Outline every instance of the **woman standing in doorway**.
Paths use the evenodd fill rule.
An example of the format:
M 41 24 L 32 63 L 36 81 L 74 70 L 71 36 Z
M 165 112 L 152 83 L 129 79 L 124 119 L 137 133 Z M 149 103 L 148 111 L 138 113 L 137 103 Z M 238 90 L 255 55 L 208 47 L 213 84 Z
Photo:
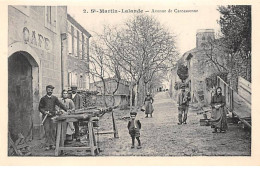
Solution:
M 211 100 L 212 114 L 211 120 L 212 122 L 212 128 L 214 128 L 214 129 L 213 133 L 220 132 L 225 133 L 228 127 L 227 124 L 226 112 L 225 105 L 225 96 L 222 95 L 222 91 L 221 87 L 218 87 L 216 90 L 215 96 L 214 94 Z

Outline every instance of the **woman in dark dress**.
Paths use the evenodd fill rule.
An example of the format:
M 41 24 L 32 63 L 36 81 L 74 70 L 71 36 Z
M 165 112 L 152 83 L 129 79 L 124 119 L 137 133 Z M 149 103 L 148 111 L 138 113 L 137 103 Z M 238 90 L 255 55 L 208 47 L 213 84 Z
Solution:
M 228 127 L 227 124 L 226 112 L 225 103 L 225 96 L 222 95 L 222 91 L 221 87 L 219 87 L 216 89 L 216 93 L 213 96 L 211 100 L 212 114 L 211 116 L 212 128 L 214 128 L 213 134 L 214 133 L 219 132 L 225 133 Z
M 145 107 L 145 109 L 146 119 L 148 116 L 149 113 L 152 118 L 153 109 L 154 111 L 152 104 L 154 101 L 151 95 L 149 94 L 151 93 L 147 93 L 147 97 L 146 95 L 144 103 Z

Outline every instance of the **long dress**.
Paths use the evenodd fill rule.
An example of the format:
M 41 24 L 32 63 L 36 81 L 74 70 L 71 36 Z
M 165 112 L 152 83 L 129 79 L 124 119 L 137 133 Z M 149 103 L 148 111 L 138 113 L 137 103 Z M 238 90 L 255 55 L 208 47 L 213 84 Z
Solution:
M 74 128 L 73 122 L 63 122 L 62 125 L 63 130 L 61 131 L 63 131 L 62 136 L 64 141 L 66 138 L 66 133 L 67 135 L 71 135 L 74 133 L 75 129 L 75 126 Z M 68 98 L 64 99 L 63 98 L 59 98 L 59 100 L 67 109 L 71 110 L 75 110 L 75 106 L 72 100 Z
M 148 114 L 146 115 L 151 114 L 152 114 L 154 110 L 152 105 L 153 101 L 153 98 L 151 96 L 147 96 L 145 99 L 145 114 Z
M 225 102 L 225 96 L 215 94 L 212 98 L 211 100 L 212 112 L 211 116 L 212 128 L 223 130 L 226 130 L 228 128 L 227 123 L 226 113 Z M 216 105 L 221 105 L 219 109 L 215 108 Z

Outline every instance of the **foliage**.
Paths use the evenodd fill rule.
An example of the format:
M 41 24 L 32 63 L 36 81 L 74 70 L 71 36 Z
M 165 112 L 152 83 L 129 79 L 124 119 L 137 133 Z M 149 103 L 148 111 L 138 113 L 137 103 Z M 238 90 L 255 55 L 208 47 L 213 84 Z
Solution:
M 219 6 L 218 10 L 221 15 L 219 22 L 223 36 L 223 45 L 228 49 L 227 53 L 229 54 L 229 58 L 228 62 L 229 62 L 230 84 L 234 89 L 237 89 L 237 80 L 238 76 L 242 76 L 247 80 L 251 82 L 251 5 L 230 5 L 228 6 Z
M 218 76 L 226 82 L 227 82 L 227 78 L 228 72 L 216 72 L 218 73 L 214 73 L 209 76 L 205 79 L 207 89 L 210 89 L 214 87 L 217 87 L 217 76 Z
M 221 5 L 218 9 L 221 15 L 219 22 L 219 23 L 221 27 L 221 31 L 224 36 L 227 47 L 234 53 L 238 51 L 243 51 L 247 53 L 251 52 L 251 6 L 249 5 L 229 5 L 226 7 Z
M 181 64 L 178 66 L 177 73 L 177 74 L 182 81 L 183 82 L 187 79 L 189 75 L 188 74 L 188 67 L 183 64 Z

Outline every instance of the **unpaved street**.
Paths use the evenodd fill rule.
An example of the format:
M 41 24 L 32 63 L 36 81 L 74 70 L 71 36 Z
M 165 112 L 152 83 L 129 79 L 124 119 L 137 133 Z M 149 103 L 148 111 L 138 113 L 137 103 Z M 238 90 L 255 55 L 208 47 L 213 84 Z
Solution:
M 139 118 L 142 124 L 141 135 L 142 149 L 131 149 L 131 139 L 128 133 L 127 127 L 127 120 L 119 120 L 123 116 L 127 116 L 128 112 L 116 114 L 117 121 L 117 125 L 119 132 L 119 139 L 114 139 L 112 135 L 103 135 L 99 137 L 101 150 L 100 156 L 120 156 L 118 155 L 127 156 L 222 156 L 226 155 L 231 156 L 248 156 L 251 152 L 251 137 L 250 132 L 241 128 L 236 124 L 229 124 L 229 129 L 227 133 L 218 133 L 213 134 L 210 126 L 200 126 L 199 119 L 203 118 L 202 115 L 197 115 L 197 112 L 190 110 L 188 116 L 188 120 L 186 125 L 177 125 L 177 120 L 178 114 L 176 104 L 172 99 L 170 99 L 167 92 L 160 92 L 155 97 L 153 118 L 144 118 L 145 116 L 143 112 L 138 112 L 137 118 Z M 101 120 L 101 128 L 102 126 L 102 120 L 108 122 L 112 120 L 108 117 Z M 110 128 L 108 127 L 103 127 L 104 128 Z
M 115 116 L 116 122 L 119 132 L 119 138 L 114 138 L 112 134 L 108 135 L 102 135 L 98 137 L 99 142 L 99 146 L 101 150 L 99 156 L 250 156 L 251 152 L 251 136 L 250 131 L 246 131 L 236 124 L 229 124 L 229 130 L 225 133 L 212 133 L 210 126 L 200 126 L 199 121 L 202 117 L 202 115 L 197 115 L 196 111 L 190 109 L 188 116 L 188 120 L 186 125 L 177 125 L 177 120 L 178 114 L 176 104 L 174 100 L 170 99 L 167 92 L 159 92 L 155 97 L 153 118 L 145 118 L 144 112 L 138 112 L 137 118 L 141 121 L 142 125 L 141 134 L 142 149 L 131 149 L 131 139 L 127 129 L 128 119 L 122 119 L 122 117 L 129 116 L 129 110 L 121 111 L 119 110 L 115 111 Z M 100 130 L 112 130 L 112 123 L 111 112 L 103 116 L 100 120 Z M 33 156 L 54 156 L 54 151 L 44 151 L 43 144 L 39 144 L 39 140 L 37 144 L 33 149 Z M 89 156 L 90 152 L 78 151 L 66 151 L 62 156 Z

